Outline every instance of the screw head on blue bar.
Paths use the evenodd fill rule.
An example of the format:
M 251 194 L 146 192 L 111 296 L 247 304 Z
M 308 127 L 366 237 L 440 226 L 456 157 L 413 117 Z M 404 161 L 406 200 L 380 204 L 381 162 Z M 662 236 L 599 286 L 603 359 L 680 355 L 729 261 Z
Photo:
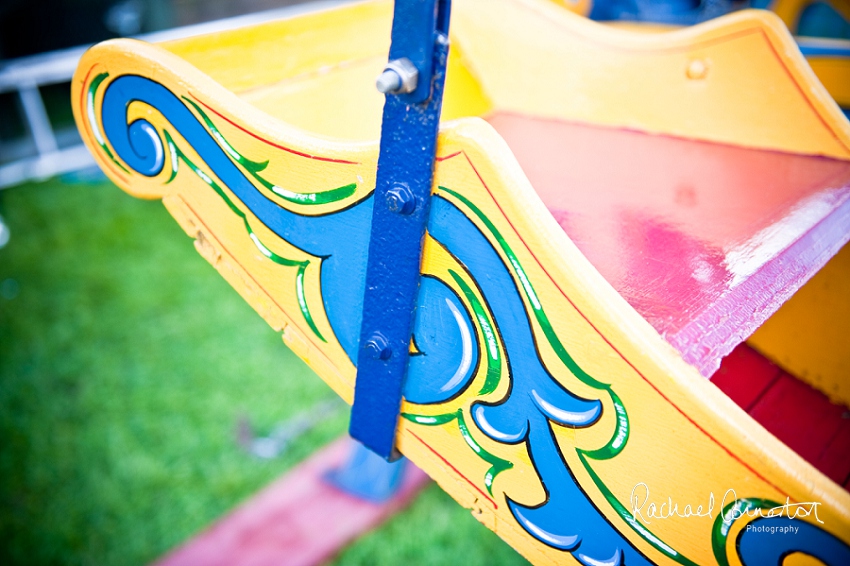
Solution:
M 381 332 L 374 332 L 371 336 L 365 343 L 364 347 L 371 355 L 373 359 L 387 361 L 392 355 L 392 350 L 386 337 Z
M 419 73 L 415 65 L 408 58 L 400 58 L 389 62 L 382 73 L 376 81 L 376 87 L 378 91 L 387 94 L 404 94 L 412 92 L 416 89 L 418 81 Z
M 397 183 L 387 191 L 386 200 L 388 208 L 393 212 L 403 215 L 409 215 L 413 213 L 416 208 L 416 198 L 407 185 L 403 183 Z

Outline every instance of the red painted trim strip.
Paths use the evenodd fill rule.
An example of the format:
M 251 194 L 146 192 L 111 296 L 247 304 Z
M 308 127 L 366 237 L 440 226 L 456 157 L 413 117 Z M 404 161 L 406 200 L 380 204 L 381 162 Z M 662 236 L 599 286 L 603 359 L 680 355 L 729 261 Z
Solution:
M 645 49 L 641 50 L 629 47 L 623 47 L 598 40 L 595 36 L 579 33 L 575 34 L 598 47 L 613 51 L 644 54 L 654 53 L 659 54 L 687 53 L 713 46 L 758 33 L 763 37 L 781 66 L 788 75 L 806 102 L 835 140 L 846 149 L 850 150 L 847 144 L 840 138 L 835 130 L 827 126 L 826 122 L 809 98 L 805 91 L 791 73 L 784 61 L 779 55 L 773 44 L 761 26 L 756 26 L 694 43 L 673 48 L 667 48 Z M 536 7 L 528 6 L 529 10 L 548 19 L 548 15 Z
M 233 126 L 255 138 L 275 148 L 283 150 L 292 154 L 320 161 L 342 164 L 359 165 L 362 163 L 358 162 L 316 156 L 298 151 L 275 143 L 268 140 L 243 127 L 207 104 L 190 92 L 190 96 L 207 109 L 226 121 Z
M 462 153 L 462 151 L 458 151 L 456 152 L 446 156 L 440 157 L 436 157 L 436 161 L 440 162 L 446 160 L 450 159 Z
M 780 56 L 770 39 L 764 32 L 764 30 L 760 30 L 762 35 L 774 56 L 790 80 L 824 127 L 827 130 L 831 133 L 833 138 L 846 150 L 850 150 L 847 145 L 829 125 L 810 99 L 807 91 L 803 89 Z
M 462 150 L 464 156 L 494 203 L 502 214 L 515 234 L 550 280 L 558 289 L 562 295 L 603 340 L 657 393 L 692 424 L 696 428 L 722 449 L 731 457 L 761 480 L 775 489 L 782 495 L 789 495 L 763 476 L 715 438 L 698 424 L 642 374 L 607 338 L 574 303 L 540 261 L 519 233 L 487 185 L 467 154 Z
M 410 434 L 414 437 L 434 454 L 443 462 L 453 470 L 457 475 L 463 479 L 493 505 L 494 510 L 498 508 L 498 506 L 494 500 L 486 494 L 474 483 L 464 475 L 438 452 L 423 440 L 411 430 L 409 430 Z

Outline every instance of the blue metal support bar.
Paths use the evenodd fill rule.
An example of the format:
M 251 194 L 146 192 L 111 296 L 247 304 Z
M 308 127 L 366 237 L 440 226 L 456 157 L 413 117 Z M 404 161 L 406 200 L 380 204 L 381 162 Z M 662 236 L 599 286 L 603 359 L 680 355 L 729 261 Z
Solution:
M 404 481 L 405 475 L 411 468 L 407 459 L 403 458 L 395 462 L 389 463 L 359 443 L 353 442 L 351 450 L 346 461 L 338 467 L 330 470 L 323 476 L 324 480 L 339 489 L 355 497 L 375 503 L 383 503 L 393 498 L 399 491 Z
M 448 31 L 450 0 L 396 0 L 388 66 L 378 81 L 378 88 L 386 93 L 372 220 L 354 402 L 350 425 L 350 435 L 387 460 L 397 459 L 395 436 L 408 360 L 420 279 L 420 263 L 425 230 L 428 218 L 437 138 L 448 50 Z

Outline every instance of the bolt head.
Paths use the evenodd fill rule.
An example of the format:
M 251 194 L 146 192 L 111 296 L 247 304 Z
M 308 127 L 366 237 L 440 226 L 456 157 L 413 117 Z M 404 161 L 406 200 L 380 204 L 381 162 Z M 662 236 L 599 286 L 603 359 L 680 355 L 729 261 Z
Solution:
M 397 184 L 388 190 L 386 197 L 387 205 L 390 211 L 404 215 L 410 215 L 416 209 L 416 198 L 407 186 L 402 184 Z
M 382 73 L 376 81 L 376 88 L 381 92 L 385 94 L 405 94 L 415 91 L 418 81 L 418 70 L 414 64 L 407 58 L 402 58 L 389 61 Z
M 695 59 L 690 62 L 686 70 L 686 75 L 689 79 L 698 80 L 704 79 L 708 73 L 708 65 L 703 59 Z
M 365 343 L 364 348 L 369 351 L 373 359 L 388 360 L 392 355 L 392 350 L 386 337 L 377 331 Z
M 378 91 L 384 94 L 393 93 L 399 90 L 402 85 L 402 79 L 397 72 L 391 69 L 385 69 L 376 81 L 376 87 Z

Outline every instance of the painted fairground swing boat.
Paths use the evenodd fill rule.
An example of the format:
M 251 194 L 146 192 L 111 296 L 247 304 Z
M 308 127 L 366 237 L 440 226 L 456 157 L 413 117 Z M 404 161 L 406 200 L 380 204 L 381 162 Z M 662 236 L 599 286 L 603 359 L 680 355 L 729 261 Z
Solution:
M 535 564 L 776 564 L 815 558 L 829 565 L 850 564 L 850 510 L 848 446 L 848 342 L 846 281 L 850 232 L 850 123 L 817 79 L 779 18 L 765 12 L 743 11 L 684 30 L 652 35 L 601 26 L 542 0 L 456 1 L 429 205 L 410 197 L 407 185 L 383 183 L 380 175 L 429 153 L 425 142 L 377 174 L 382 98 L 373 85 L 386 62 L 394 6 L 387 1 L 368 2 L 239 30 L 154 46 L 126 39 L 102 43 L 84 55 L 73 82 L 74 110 L 83 137 L 110 178 L 133 196 L 161 200 L 206 258 L 334 391 L 365 414 L 380 408 L 380 395 L 360 395 L 363 364 L 405 364 L 404 402 L 390 414 L 395 448 L 420 466 L 463 506 Z M 370 311 L 367 271 L 413 262 L 393 229 L 376 239 L 381 214 L 393 221 L 419 215 L 427 225 L 416 281 L 414 335 L 398 345 L 378 333 L 361 338 Z M 439 95 L 447 44 L 438 32 L 433 89 Z M 742 342 L 755 332 L 750 344 L 809 382 L 797 379 Z M 382 144 L 389 142 L 386 110 Z

